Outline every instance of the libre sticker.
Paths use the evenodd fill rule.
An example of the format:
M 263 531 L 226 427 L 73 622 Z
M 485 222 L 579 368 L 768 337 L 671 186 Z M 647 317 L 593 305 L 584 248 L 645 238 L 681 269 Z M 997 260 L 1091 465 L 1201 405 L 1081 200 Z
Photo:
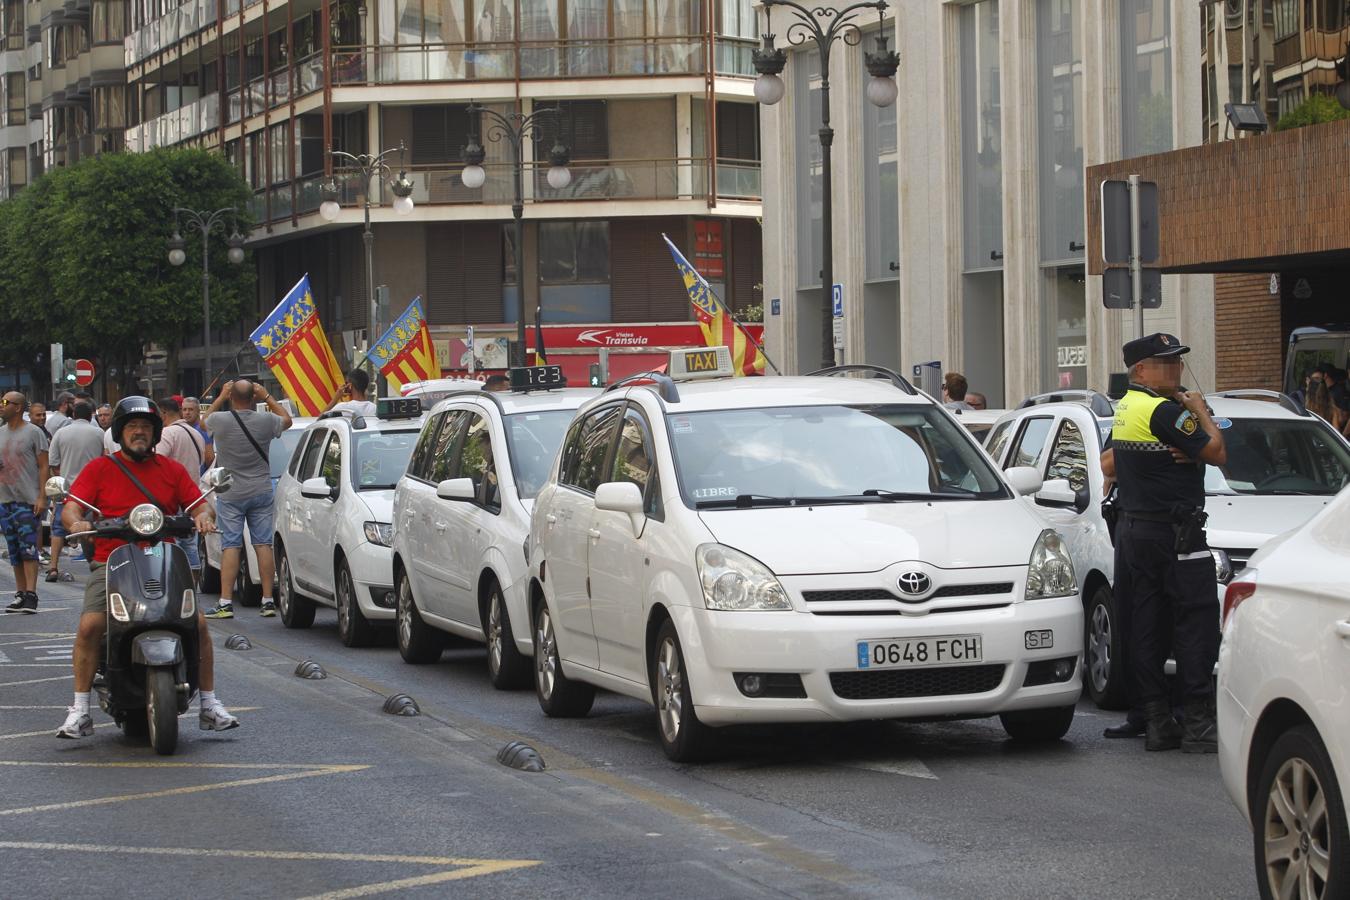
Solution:
M 692 420 L 688 417 L 683 416 L 679 417 L 674 417 L 670 420 L 672 432 L 681 434 L 686 433 L 692 433 L 694 429 Z

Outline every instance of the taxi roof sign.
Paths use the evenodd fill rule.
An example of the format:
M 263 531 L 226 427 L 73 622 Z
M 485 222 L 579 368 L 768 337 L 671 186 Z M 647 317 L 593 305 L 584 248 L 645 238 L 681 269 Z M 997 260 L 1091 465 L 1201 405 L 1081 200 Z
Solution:
M 672 378 L 684 379 L 726 377 L 734 375 L 731 352 L 727 345 L 701 348 L 673 350 L 670 355 L 669 372 Z

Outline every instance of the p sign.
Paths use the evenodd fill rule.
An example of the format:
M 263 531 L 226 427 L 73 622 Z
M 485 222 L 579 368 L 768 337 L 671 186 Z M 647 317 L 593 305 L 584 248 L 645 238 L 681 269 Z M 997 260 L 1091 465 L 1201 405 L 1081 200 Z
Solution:
M 93 363 L 86 359 L 78 359 L 75 364 L 75 379 L 77 384 L 81 386 L 87 386 L 93 383 L 95 375 L 95 368 Z

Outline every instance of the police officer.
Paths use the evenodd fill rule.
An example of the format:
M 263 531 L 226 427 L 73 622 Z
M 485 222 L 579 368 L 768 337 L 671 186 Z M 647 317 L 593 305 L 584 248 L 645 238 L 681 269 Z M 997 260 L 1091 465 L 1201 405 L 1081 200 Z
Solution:
M 1200 392 L 1181 390 L 1182 356 L 1190 350 L 1171 334 L 1157 333 L 1127 343 L 1122 350 L 1130 376 L 1129 390 L 1117 406 L 1111 437 L 1113 464 L 1119 488 L 1120 519 L 1116 531 L 1117 584 L 1130 611 L 1126 657 L 1134 699 L 1146 719 L 1146 750 L 1155 751 L 1182 748 L 1184 752 L 1217 752 L 1212 671 L 1217 658 L 1219 638 L 1216 620 L 1217 585 L 1215 567 L 1204 534 L 1204 464 L 1223 466 L 1227 461 L 1223 438 Z M 1173 717 L 1164 667 L 1170 647 L 1174 652 L 1183 700 L 1182 723 Z M 1174 449 L 1195 462 L 1177 465 Z

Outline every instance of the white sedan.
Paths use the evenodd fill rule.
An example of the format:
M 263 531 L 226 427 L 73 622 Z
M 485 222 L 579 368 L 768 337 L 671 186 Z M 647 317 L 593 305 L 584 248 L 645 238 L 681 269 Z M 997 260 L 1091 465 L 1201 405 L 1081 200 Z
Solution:
M 1224 635 L 1219 657 L 1217 699 L 1220 767 L 1227 790 L 1253 827 L 1256 877 L 1262 898 L 1341 898 L 1350 896 L 1350 840 L 1346 812 L 1350 804 L 1350 587 L 1344 574 L 1350 570 L 1350 492 L 1343 492 L 1309 523 L 1266 544 L 1227 587 L 1224 608 Z

